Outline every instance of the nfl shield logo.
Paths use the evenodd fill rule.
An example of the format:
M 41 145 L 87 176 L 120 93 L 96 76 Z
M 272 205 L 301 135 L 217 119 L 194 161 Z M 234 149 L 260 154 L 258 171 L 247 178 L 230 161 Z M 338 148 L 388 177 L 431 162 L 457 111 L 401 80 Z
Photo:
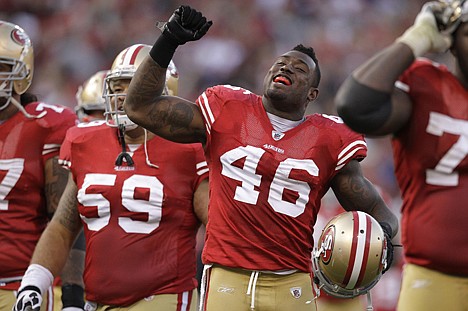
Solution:
M 293 297 L 297 299 L 301 297 L 302 292 L 301 287 L 294 287 L 290 288 L 290 291 Z
M 276 141 L 277 141 L 283 138 L 285 134 L 283 133 L 278 132 L 276 131 L 272 131 L 272 138 Z

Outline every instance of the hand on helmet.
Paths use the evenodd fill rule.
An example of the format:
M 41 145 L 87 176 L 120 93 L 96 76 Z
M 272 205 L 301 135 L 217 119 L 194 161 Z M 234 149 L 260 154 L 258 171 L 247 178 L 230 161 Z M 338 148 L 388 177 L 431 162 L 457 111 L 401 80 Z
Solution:
M 396 42 L 401 42 L 409 46 L 412 50 L 416 58 L 430 52 L 439 53 L 447 51 L 451 45 L 451 39 L 450 35 L 441 32 L 438 27 L 435 16 L 434 14 L 443 10 L 444 8 L 443 3 L 436 1 L 432 1 L 425 4 L 417 16 L 413 25 L 405 31 L 403 35 L 398 38 Z
M 40 289 L 35 286 L 27 286 L 18 292 L 17 299 L 13 307 L 12 311 L 39 311 L 42 303 L 42 298 L 41 294 Z
M 386 242 L 386 251 L 385 249 L 386 255 L 386 261 L 385 261 L 383 269 L 382 274 L 389 270 L 393 262 L 394 252 L 394 247 L 392 242 L 391 233 L 391 228 L 389 224 L 382 222 L 378 224 L 380 224 L 383 230 L 385 236 Z
M 208 21 L 201 13 L 189 6 L 184 5 L 176 9 L 165 25 L 163 31 L 163 35 L 178 45 L 182 45 L 190 41 L 194 41 L 198 40 L 204 36 L 212 25 L 212 21 Z

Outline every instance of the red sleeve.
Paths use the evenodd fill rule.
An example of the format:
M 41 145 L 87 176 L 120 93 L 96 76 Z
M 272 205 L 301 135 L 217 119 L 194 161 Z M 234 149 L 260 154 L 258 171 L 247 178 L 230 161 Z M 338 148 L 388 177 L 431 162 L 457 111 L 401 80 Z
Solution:
M 46 162 L 48 159 L 58 155 L 59 153 L 60 147 L 65 138 L 67 130 L 77 124 L 77 118 L 74 112 L 70 109 L 66 107 L 62 106 L 57 106 L 39 103 L 36 108 L 37 111 L 43 110 L 48 112 L 44 117 L 44 122 L 49 129 L 49 133 L 44 142 L 43 158 L 43 162 Z

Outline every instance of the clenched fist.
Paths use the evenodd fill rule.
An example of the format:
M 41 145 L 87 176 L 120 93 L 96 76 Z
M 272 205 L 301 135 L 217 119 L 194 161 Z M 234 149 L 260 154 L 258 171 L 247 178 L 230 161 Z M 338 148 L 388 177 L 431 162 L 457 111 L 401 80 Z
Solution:
M 176 9 L 165 25 L 163 31 L 163 35 L 167 38 L 171 40 L 174 44 L 181 45 L 185 44 L 186 42 L 198 40 L 204 36 L 212 25 L 212 21 L 207 21 L 206 17 L 203 16 L 202 13 L 188 6 L 184 5 Z

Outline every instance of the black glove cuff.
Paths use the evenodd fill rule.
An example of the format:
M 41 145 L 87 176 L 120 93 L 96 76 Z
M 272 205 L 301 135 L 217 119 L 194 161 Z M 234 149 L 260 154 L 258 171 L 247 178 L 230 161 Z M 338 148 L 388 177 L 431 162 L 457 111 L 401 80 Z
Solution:
M 29 290 L 35 291 L 41 294 L 42 296 L 41 290 L 37 287 L 33 285 L 30 285 L 26 286 L 19 291 L 18 294 L 24 291 Z
M 157 63 L 163 68 L 168 68 L 170 62 L 173 56 L 178 45 L 175 41 L 170 38 L 162 33 L 156 41 L 149 53 L 152 59 Z
M 63 308 L 70 307 L 77 307 L 83 309 L 85 304 L 84 299 L 84 290 L 81 286 L 74 284 L 68 284 L 62 286 L 62 297 L 61 297 Z

